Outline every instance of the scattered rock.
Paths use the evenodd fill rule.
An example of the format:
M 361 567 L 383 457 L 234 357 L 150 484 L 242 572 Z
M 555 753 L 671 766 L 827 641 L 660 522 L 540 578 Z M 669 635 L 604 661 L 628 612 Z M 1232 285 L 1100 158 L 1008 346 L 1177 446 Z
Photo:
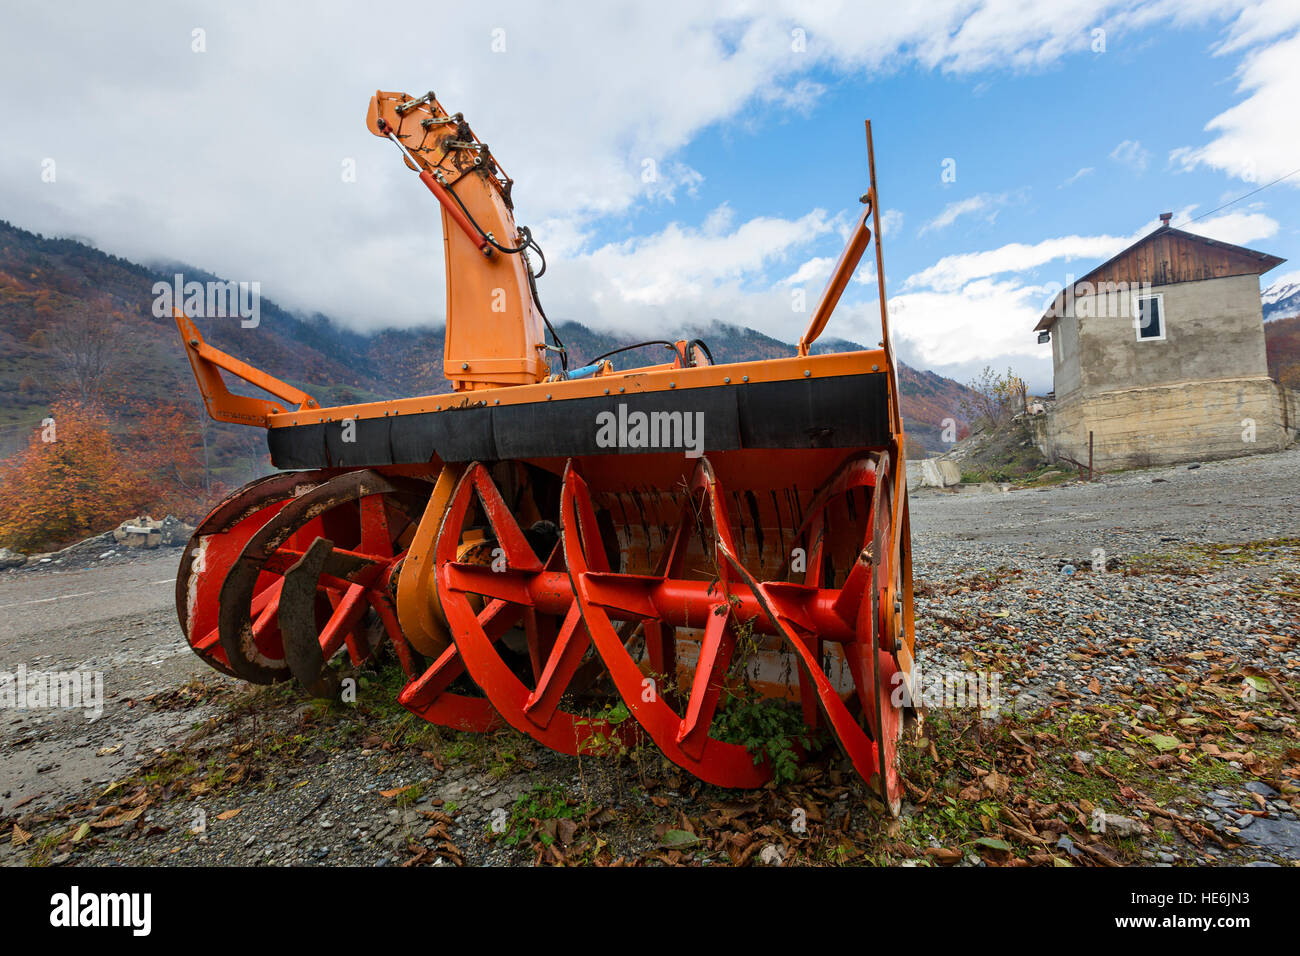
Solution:
M 17 552 L 4 548 L 0 548 L 0 570 L 5 570 L 20 567 L 26 564 L 28 560 L 27 556 Z
M 1279 796 L 1278 791 L 1263 782 L 1257 781 L 1251 781 L 1244 784 L 1244 788 L 1250 792 L 1258 794 L 1267 798 L 1271 798 Z
M 147 515 L 141 515 L 123 522 L 111 534 L 111 539 L 120 545 L 130 548 L 139 548 L 152 549 L 160 546 L 173 547 L 184 546 L 195 529 L 174 516 L 169 515 L 159 521 Z
M 1241 831 L 1240 838 L 1246 842 L 1284 856 L 1293 860 L 1300 860 L 1300 821 L 1268 818 L 1251 818 L 1254 822 L 1252 826 Z

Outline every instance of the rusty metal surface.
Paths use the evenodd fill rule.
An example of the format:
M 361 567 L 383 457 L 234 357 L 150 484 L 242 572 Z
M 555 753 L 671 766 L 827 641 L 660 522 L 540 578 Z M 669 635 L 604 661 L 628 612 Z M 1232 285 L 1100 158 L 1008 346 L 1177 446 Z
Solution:
M 196 528 L 182 554 L 176 579 L 175 600 L 180 626 L 194 652 L 215 669 L 230 676 L 238 676 L 227 662 L 217 637 L 217 600 L 225 574 L 251 535 L 297 494 L 313 487 L 326 477 L 323 472 L 284 472 L 259 479 L 233 492 L 212 509 Z
M 320 577 L 333 546 L 327 539 L 317 538 L 302 556 L 284 574 L 277 617 L 286 662 L 297 681 L 312 697 L 333 698 L 338 688 L 338 677 L 327 668 L 317 631 L 316 604 Z
M 328 529 L 337 546 L 323 560 L 320 587 L 330 594 L 342 595 L 355 585 L 365 588 L 384 584 L 384 574 L 396 561 L 391 540 L 384 545 L 373 521 L 367 527 L 367 513 L 358 503 L 369 497 L 391 503 L 393 516 L 404 515 L 406 525 L 415 524 L 431 489 L 427 482 L 369 471 L 346 472 L 294 499 L 252 536 L 226 576 L 221 589 L 218 623 L 220 641 L 229 662 L 240 676 L 255 683 L 268 683 L 286 678 L 290 672 L 284 659 L 277 607 L 274 615 L 268 607 L 255 619 L 250 612 L 261 576 L 280 577 L 280 584 L 263 582 L 264 587 L 283 587 L 283 575 L 322 532 Z M 345 542 L 332 536 L 339 530 L 330 525 L 344 525 L 354 538 Z M 318 626 L 325 630 L 329 617 L 317 611 Z M 332 643 L 339 635 L 331 630 L 327 635 Z M 328 646 L 322 647 L 327 660 L 332 655 Z

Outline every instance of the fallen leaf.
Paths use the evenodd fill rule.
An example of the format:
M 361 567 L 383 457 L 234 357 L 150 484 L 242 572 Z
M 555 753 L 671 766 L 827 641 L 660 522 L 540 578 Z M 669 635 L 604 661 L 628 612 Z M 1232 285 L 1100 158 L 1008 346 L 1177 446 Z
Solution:
M 982 779 L 982 786 L 988 790 L 996 796 L 1002 796 L 1006 794 L 1010 786 L 1008 778 L 1004 775 L 994 771 L 988 774 Z
M 112 829 L 133 821 L 140 817 L 144 812 L 146 808 L 142 806 L 134 810 L 124 812 L 110 818 L 94 822 L 90 825 L 95 829 Z
M 925 849 L 925 855 L 934 857 L 942 864 L 950 864 L 958 862 L 963 858 L 963 852 L 957 848 L 930 847 Z
M 684 830 L 676 829 L 669 829 L 663 835 L 661 839 L 661 846 L 672 848 L 680 848 L 694 845 L 700 842 L 699 838 L 696 835 Z

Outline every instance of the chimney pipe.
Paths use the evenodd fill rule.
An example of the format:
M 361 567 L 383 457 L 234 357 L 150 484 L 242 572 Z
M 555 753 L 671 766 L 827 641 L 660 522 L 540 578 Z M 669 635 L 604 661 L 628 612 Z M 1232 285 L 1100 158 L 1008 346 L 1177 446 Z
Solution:
M 1164 212 L 1166 213 L 1161 213 L 1159 217 L 1163 226 L 1168 227 L 1172 218 L 1172 212 Z

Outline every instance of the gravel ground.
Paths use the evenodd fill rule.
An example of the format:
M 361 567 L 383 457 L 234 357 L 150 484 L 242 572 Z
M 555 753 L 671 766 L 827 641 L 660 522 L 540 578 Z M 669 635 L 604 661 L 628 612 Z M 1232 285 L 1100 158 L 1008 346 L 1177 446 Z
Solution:
M 998 674 L 1000 717 L 986 720 L 933 710 L 910 747 L 904 819 L 893 822 L 831 756 L 798 785 L 738 794 L 700 785 L 647 753 L 619 761 L 553 755 L 512 732 L 473 736 L 428 727 L 394 706 L 390 669 L 364 684 L 357 708 L 331 708 L 296 698 L 289 689 L 252 689 L 206 671 L 182 645 L 161 586 L 177 554 L 111 560 L 115 566 L 54 574 L 47 570 L 0 573 L 0 668 L 74 662 L 104 670 L 110 691 L 101 730 L 88 731 L 80 714 L 0 719 L 5 801 L 0 805 L 0 863 L 520 864 L 534 861 L 1293 864 L 1300 860 L 1300 756 L 1294 697 L 1300 691 L 1300 451 L 1006 493 L 921 492 L 912 497 L 919 647 L 923 674 L 960 670 Z M 1147 829 L 1141 837 L 1090 836 L 1085 818 L 1102 810 Z M 989 845 L 973 853 L 970 832 L 1027 835 L 1015 855 Z M 988 828 L 987 799 L 1005 806 L 1003 821 Z
M 1112 691 L 1166 680 L 1172 665 L 1203 675 L 1227 656 L 1264 660 L 1288 670 L 1298 667 L 1295 595 L 1296 544 L 1232 549 L 1232 543 L 1271 541 L 1300 537 L 1300 451 L 1274 455 L 1120 474 L 1089 483 L 992 493 L 921 492 L 912 497 L 918 643 L 938 666 L 950 666 L 972 650 L 1004 661 L 1008 696 L 1027 695 L 1021 707 L 1051 694 L 1058 683 L 1098 680 L 1100 698 L 1115 699 Z M 980 622 L 990 624 L 973 642 L 970 636 Z

